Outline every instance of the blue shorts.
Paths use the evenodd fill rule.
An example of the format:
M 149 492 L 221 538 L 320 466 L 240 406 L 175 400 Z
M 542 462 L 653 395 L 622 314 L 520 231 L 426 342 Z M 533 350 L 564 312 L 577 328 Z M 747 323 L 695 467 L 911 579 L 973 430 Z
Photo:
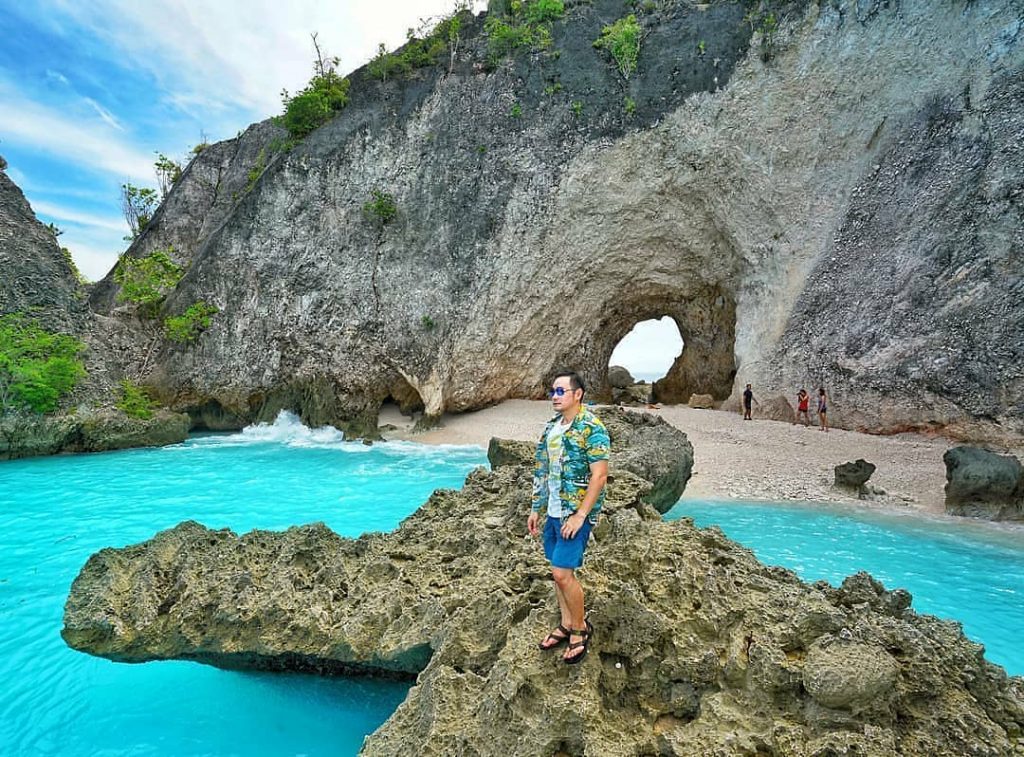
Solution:
M 582 565 L 584 551 L 588 541 L 592 526 L 588 518 L 580 529 L 572 539 L 567 539 L 562 536 L 561 531 L 562 522 L 559 518 L 547 517 L 543 533 L 543 543 L 545 555 L 553 567 L 568 569 L 576 569 Z

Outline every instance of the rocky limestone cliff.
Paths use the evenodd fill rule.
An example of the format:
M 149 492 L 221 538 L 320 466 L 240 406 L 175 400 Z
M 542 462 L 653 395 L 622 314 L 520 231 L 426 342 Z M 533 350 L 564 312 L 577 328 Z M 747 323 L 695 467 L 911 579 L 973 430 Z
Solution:
M 87 373 L 76 389 L 64 398 L 59 412 L 48 416 L 18 413 L 0 416 L 0 460 L 68 451 L 98 451 L 181 442 L 187 435 L 191 421 L 184 414 L 162 411 L 149 420 L 132 419 L 113 409 L 116 384 L 124 377 L 138 378 L 145 351 L 139 335 L 146 329 L 140 322 L 95 315 L 87 305 L 88 288 L 80 282 L 51 230 L 39 221 L 22 193 L 0 166 L 0 315 L 24 313 L 49 331 L 73 334 L 87 345 L 82 357 Z
M 416 684 L 391 718 L 363 744 L 365 755 L 423 754 L 934 755 L 1006 755 L 1024 752 L 1024 681 L 985 661 L 982 648 L 966 639 L 957 624 L 913 613 L 906 591 L 889 591 L 863 573 L 837 587 L 804 584 L 786 569 L 766 567 L 715 529 L 699 530 L 688 521 L 663 522 L 643 498 L 658 488 L 621 454 L 640 460 L 657 444 L 665 463 L 647 471 L 654 479 L 693 460 L 684 435 L 655 420 L 611 417 L 617 461 L 606 510 L 581 573 L 596 633 L 589 654 L 577 668 L 535 648 L 558 614 L 539 543 L 524 537 L 530 487 L 529 445 L 492 443 L 493 471 L 475 470 L 460 491 L 439 490 L 394 532 L 344 540 L 320 524 L 241 536 L 186 522 L 138 546 L 104 550 L 92 556 L 70 589 L 62 635 L 72 647 L 117 660 L 188 659 L 229 667 L 416 676 Z
M 669 314 L 678 323 L 687 348 L 655 392 L 659 400 L 684 402 L 694 392 L 723 399 L 751 380 L 766 394 L 825 384 L 831 391 L 833 424 L 884 432 L 915 428 L 976 437 L 1021 437 L 1024 351 L 1022 249 L 1024 22 L 1018 2 L 830 1 L 778 5 L 780 25 L 770 40 L 753 31 L 741 2 L 663 3 L 640 15 L 646 31 L 637 72 L 626 83 L 592 43 L 606 22 L 623 14 L 621 2 L 575 3 L 553 29 L 553 53 L 520 54 L 489 69 L 479 18 L 471 27 L 450 75 L 445 64 L 384 84 L 355 71 L 348 108 L 289 152 L 279 150 L 281 132 L 268 121 L 199 154 L 130 255 L 171 244 L 191 270 L 166 305 L 174 313 L 202 298 L 222 309 L 197 346 L 162 345 L 147 367 L 147 379 L 198 424 L 222 427 L 270 417 L 282 406 L 299 411 L 306 420 L 371 432 L 379 405 L 389 398 L 432 414 L 478 408 L 510 396 L 537 396 L 554 366 L 575 365 L 599 389 L 615 343 L 641 319 Z M 383 227 L 366 218 L 362 207 L 376 188 L 394 195 L 398 218 Z M 92 296 L 96 309 L 110 308 L 115 286 L 108 280 Z
M 29 313 L 46 328 L 67 333 L 80 333 L 88 313 L 84 289 L 80 286 L 53 233 L 37 219 L 22 192 L 7 175 L 4 170 L 0 169 L 0 315 L 17 312 Z

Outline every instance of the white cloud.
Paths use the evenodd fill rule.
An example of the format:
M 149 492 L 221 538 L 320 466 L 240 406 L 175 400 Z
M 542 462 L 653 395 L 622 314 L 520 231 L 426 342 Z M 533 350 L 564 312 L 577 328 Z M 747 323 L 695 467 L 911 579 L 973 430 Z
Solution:
M 317 32 L 323 52 L 341 58 L 341 70 L 346 73 L 368 61 L 381 41 L 391 49 L 404 42 L 406 29 L 419 27 L 421 19 L 451 12 L 454 0 L 378 0 L 374 2 L 247 2 L 232 0 L 210 3 L 205 0 L 168 0 L 159 4 L 112 0 L 73 4 L 52 0 L 51 8 L 125 53 L 128 65 L 147 70 L 190 113 L 240 108 L 261 119 L 280 110 L 280 89 L 300 89 L 309 78 L 314 54 L 309 34 Z
M 120 131 L 124 131 L 124 127 L 120 123 L 111 113 L 94 100 L 91 98 L 86 97 L 82 99 L 94 109 L 104 122 L 116 129 Z
M 37 215 L 44 215 L 59 221 L 63 221 L 82 226 L 118 232 L 122 235 L 129 233 L 129 227 L 123 218 L 98 215 L 44 201 L 30 201 L 32 206 Z
M 67 246 L 80 272 L 90 281 L 97 281 L 101 279 L 112 269 L 118 258 L 119 252 L 103 246 L 94 246 L 71 239 L 64 239 L 69 235 L 64 235 L 59 240 L 63 246 Z
M 153 160 L 151 156 L 126 143 L 117 135 L 104 128 L 94 127 L 67 113 L 40 105 L 27 99 L 0 83 L 0 139 L 34 150 L 63 158 L 71 164 L 112 174 L 129 180 L 151 183 L 153 179 Z

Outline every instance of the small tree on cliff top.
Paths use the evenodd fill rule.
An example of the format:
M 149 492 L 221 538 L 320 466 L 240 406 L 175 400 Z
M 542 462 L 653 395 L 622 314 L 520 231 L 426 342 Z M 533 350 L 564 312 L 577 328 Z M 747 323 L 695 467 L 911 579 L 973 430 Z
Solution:
M 349 80 L 339 75 L 335 69 L 341 61 L 336 57 L 325 58 L 320 50 L 316 34 L 311 34 L 316 56 L 314 67 L 314 75 L 306 87 L 294 96 L 290 96 L 286 89 L 281 92 L 285 111 L 279 121 L 290 132 L 293 138 L 301 138 L 320 126 L 344 108 L 348 101 Z

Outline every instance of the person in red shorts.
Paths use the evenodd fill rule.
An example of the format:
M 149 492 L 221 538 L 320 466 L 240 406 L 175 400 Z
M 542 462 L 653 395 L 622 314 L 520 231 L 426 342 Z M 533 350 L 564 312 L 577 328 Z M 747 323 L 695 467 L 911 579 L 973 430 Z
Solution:
M 801 388 L 797 395 L 797 413 L 793 423 L 796 423 L 802 419 L 805 426 L 809 426 L 811 422 L 809 418 L 809 395 L 805 388 Z

